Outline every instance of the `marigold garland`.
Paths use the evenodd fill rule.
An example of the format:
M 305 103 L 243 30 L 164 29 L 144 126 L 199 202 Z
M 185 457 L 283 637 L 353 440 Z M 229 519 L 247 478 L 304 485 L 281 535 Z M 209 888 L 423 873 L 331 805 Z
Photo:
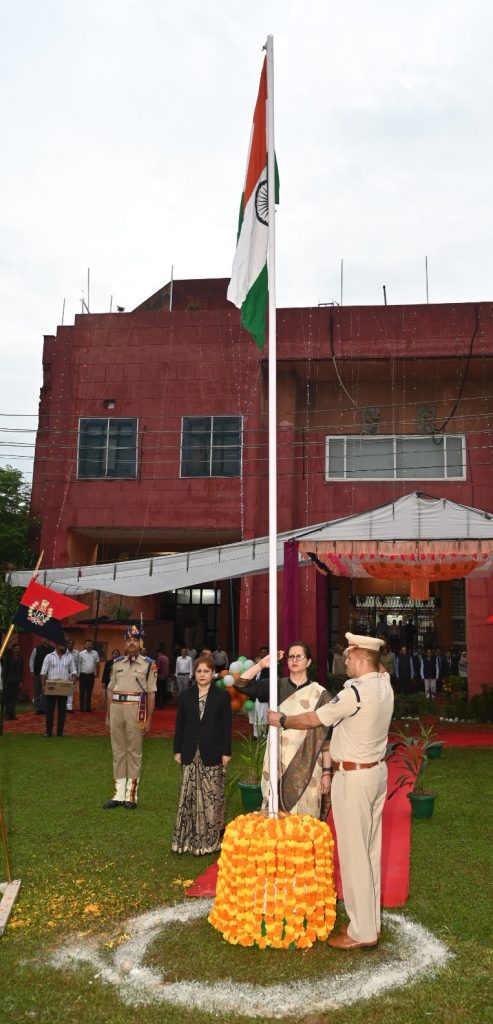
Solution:
M 275 819 L 256 812 L 239 816 L 228 825 L 223 838 L 215 900 L 209 921 L 229 943 L 250 946 L 284 948 L 295 946 L 302 949 L 311 947 L 315 939 L 325 940 L 333 929 L 336 912 L 336 893 L 333 877 L 333 837 L 328 825 L 308 815 L 287 815 Z

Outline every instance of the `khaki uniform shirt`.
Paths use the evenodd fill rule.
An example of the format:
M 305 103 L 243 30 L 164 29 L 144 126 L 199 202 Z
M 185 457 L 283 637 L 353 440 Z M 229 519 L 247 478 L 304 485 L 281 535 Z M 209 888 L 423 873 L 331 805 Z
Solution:
M 315 713 L 325 726 L 335 725 L 330 743 L 330 754 L 335 761 L 351 761 L 359 763 L 370 763 L 384 759 L 388 740 L 388 732 L 393 711 L 394 697 L 388 673 L 370 672 L 347 682 L 344 689 L 339 692 L 331 702 L 317 709 Z M 361 706 L 357 712 L 357 697 L 350 684 L 355 684 L 360 696 Z
M 156 679 L 156 666 L 154 662 L 150 663 L 144 656 L 139 654 L 132 662 L 127 656 L 115 660 L 112 668 L 108 690 L 117 693 L 141 693 L 143 688 L 147 693 L 155 692 L 157 688 Z

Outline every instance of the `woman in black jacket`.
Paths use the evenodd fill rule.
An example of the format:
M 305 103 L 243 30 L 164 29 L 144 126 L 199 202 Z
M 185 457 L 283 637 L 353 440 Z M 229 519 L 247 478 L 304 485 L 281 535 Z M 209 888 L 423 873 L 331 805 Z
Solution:
M 225 770 L 231 754 L 232 715 L 230 698 L 225 691 L 216 687 L 213 680 L 214 664 L 210 656 L 200 655 L 195 664 L 195 681 L 190 688 L 184 690 L 179 694 L 174 744 L 174 758 L 181 766 L 181 784 L 176 821 L 173 833 L 172 850 L 177 853 L 190 852 L 197 855 L 215 852 L 220 849 L 225 814 Z

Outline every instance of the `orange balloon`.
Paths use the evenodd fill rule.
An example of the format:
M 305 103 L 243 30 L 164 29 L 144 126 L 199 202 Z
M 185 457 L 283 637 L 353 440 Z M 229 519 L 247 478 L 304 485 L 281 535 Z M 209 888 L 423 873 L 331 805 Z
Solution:
M 220 672 L 220 676 L 223 678 L 227 675 L 229 674 L 229 670 L 228 670 L 225 669 Z
M 240 711 L 241 709 L 241 701 L 234 699 L 231 702 L 231 708 L 233 712 Z

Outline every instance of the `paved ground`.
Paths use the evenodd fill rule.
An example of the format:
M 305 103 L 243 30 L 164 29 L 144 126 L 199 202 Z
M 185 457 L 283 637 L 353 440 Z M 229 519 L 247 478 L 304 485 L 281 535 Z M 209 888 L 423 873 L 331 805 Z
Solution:
M 428 725 L 433 725 L 436 733 L 450 746 L 493 746 L 493 724 L 452 723 L 442 722 L 430 718 L 422 720 Z M 105 711 L 97 710 L 90 713 L 76 711 L 66 715 L 65 736 L 96 736 L 105 735 Z M 17 710 L 18 720 L 14 722 L 6 721 L 4 725 L 4 733 L 38 734 L 42 735 L 45 730 L 45 717 L 35 715 L 31 705 L 20 705 Z M 175 705 L 168 708 L 156 711 L 153 717 L 150 737 L 169 737 L 174 735 L 176 712 Z M 245 734 L 247 730 L 247 716 L 241 713 L 234 716 L 234 731 L 238 734 Z M 417 724 L 411 720 L 409 726 L 411 733 Z M 400 728 L 405 725 L 405 721 L 399 723 Z

